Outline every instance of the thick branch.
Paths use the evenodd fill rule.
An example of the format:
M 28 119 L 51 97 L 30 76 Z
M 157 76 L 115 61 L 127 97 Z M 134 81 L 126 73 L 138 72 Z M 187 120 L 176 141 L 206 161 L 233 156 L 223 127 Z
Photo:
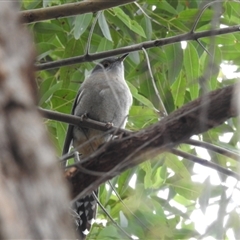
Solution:
M 67 17 L 75 15 L 87 13 L 91 12 L 95 12 L 106 9 L 122 5 L 129 3 L 134 2 L 134 0 L 120 0 L 122 1 L 117 0 L 105 1 L 96 0 L 93 0 L 89 1 L 83 1 L 75 3 L 67 4 L 51 7 L 38 9 L 22 11 L 21 14 L 22 18 L 25 23 L 30 23 L 34 22 L 59 18 Z
M 73 168 L 66 172 L 66 176 L 72 186 L 72 196 L 75 197 L 81 192 L 81 196 L 82 196 L 89 192 L 105 181 L 117 175 L 127 169 L 138 164 L 148 158 L 145 157 L 154 156 L 173 147 L 186 140 L 193 135 L 205 132 L 206 131 L 221 124 L 227 119 L 238 115 L 237 108 L 232 100 L 236 99 L 237 92 L 233 89 L 238 89 L 236 85 L 213 91 L 202 97 L 185 105 L 168 116 L 158 123 L 148 128 L 135 133 L 131 133 L 130 136 L 110 142 L 104 146 L 95 154 L 87 159 L 83 159 L 81 163 L 81 168 L 85 168 L 92 171 L 99 172 L 105 172 L 102 176 L 92 175 L 88 175 L 79 169 Z
M 65 114 L 40 108 L 39 107 L 39 111 L 45 118 L 62 122 L 80 127 L 92 128 L 93 129 L 104 131 L 108 131 L 115 135 L 122 134 L 124 134 L 124 136 L 128 136 L 131 132 L 131 131 L 124 129 L 120 129 L 118 128 L 105 123 L 100 122 L 87 118 L 78 117 L 74 115 L 66 114 Z M 218 153 L 233 159 L 237 161 L 239 161 L 240 157 L 240 155 L 232 151 L 226 149 L 219 146 L 214 145 L 210 143 L 197 140 L 190 139 L 188 140 L 181 143 L 183 143 L 187 144 L 204 148 Z
M 240 28 L 240 25 L 235 25 L 237 26 L 233 26 L 225 28 L 220 29 L 197 32 L 196 33 L 192 32 L 187 33 L 172 37 L 143 42 L 141 43 L 112 50 L 88 55 L 74 57 L 61 60 L 55 61 L 39 64 L 36 65 L 38 71 L 39 70 L 45 70 L 49 69 L 58 68 L 64 66 L 80 63 L 84 62 L 88 62 L 104 58 L 115 56 L 121 54 L 128 53 L 141 50 L 144 48 L 145 49 L 162 46 L 183 41 L 192 40 L 196 40 L 200 38 L 220 35 L 229 33 L 238 32 Z

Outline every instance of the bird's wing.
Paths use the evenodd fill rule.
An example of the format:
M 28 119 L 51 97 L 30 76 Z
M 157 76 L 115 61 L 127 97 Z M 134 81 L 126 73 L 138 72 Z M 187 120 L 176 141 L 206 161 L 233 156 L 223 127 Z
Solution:
M 65 138 L 64 145 L 63 149 L 62 154 L 63 155 L 68 153 L 72 142 L 73 136 L 73 130 L 74 126 L 69 124 L 68 126 L 67 133 Z M 81 91 L 80 89 L 74 101 L 73 108 L 72 106 L 71 114 L 74 115 L 74 112 L 76 107 L 80 100 L 82 93 L 81 95 Z

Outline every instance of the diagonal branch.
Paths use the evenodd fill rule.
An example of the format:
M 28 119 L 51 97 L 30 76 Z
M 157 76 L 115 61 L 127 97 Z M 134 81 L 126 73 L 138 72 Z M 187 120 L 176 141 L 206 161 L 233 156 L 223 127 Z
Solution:
M 186 140 L 193 135 L 202 133 L 221 124 L 226 120 L 230 118 L 238 115 L 237 106 L 234 104 L 237 98 L 238 90 L 237 84 L 213 91 L 183 106 L 166 117 L 158 123 L 136 133 L 132 133 L 128 136 L 111 142 L 102 147 L 97 153 L 90 157 L 81 161 L 81 168 L 85 168 L 91 171 L 101 172 L 105 172 L 103 176 L 89 175 L 76 168 L 72 168 L 66 172 L 66 177 L 72 186 L 72 198 L 76 197 L 80 192 L 82 197 L 105 181 L 117 175 L 125 170 L 135 166 L 145 160 L 171 148 Z
M 213 169 L 218 171 L 220 173 L 226 174 L 227 176 L 231 176 L 237 179 L 238 180 L 240 180 L 240 176 L 239 174 L 221 166 L 212 162 L 198 157 L 188 153 L 180 151 L 181 150 L 176 149 L 173 149 L 169 150 L 169 152 L 175 155 L 180 156 L 191 161 L 195 163 L 201 164 L 203 166 L 209 167 Z
M 239 161 L 240 159 L 240 155 L 237 153 L 233 151 L 231 151 L 225 148 L 220 147 L 210 143 L 197 140 L 191 139 L 188 140 L 184 142 L 184 143 L 195 146 L 204 148 L 211 151 L 218 153 L 233 159 L 234 160 Z
M 204 31 L 194 33 L 190 32 L 167 38 L 148 41 L 116 49 L 93 54 L 78 56 L 56 61 L 48 62 L 36 65 L 37 70 L 44 70 L 51 69 L 84 62 L 88 62 L 104 58 L 115 56 L 121 54 L 142 50 L 143 48 L 146 49 L 163 46 L 169 44 L 175 43 L 183 41 L 194 40 L 205 37 L 209 37 L 236 32 L 239 32 L 240 25 L 236 25 L 230 27 L 219 29 Z

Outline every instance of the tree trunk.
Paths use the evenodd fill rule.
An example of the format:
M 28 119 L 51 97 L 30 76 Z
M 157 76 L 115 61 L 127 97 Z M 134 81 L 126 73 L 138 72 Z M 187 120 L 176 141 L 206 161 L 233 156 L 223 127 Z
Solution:
M 63 179 L 61 171 L 57 164 L 55 154 L 47 135 L 40 116 L 35 106 L 36 100 L 36 89 L 34 75 L 34 67 L 35 55 L 32 48 L 33 41 L 26 30 L 20 22 L 18 10 L 18 2 L 14 1 L 5 1 L 0 3 L 0 106 L 0 187 L 1 191 L 0 198 L 0 239 L 46 239 L 75 238 L 68 207 L 69 203 L 69 198 L 66 185 Z

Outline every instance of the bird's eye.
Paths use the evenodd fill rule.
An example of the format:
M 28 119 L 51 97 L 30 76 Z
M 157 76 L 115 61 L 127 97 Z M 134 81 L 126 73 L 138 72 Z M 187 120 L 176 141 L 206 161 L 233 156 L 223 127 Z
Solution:
M 103 64 L 104 68 L 108 68 L 109 66 L 109 62 L 104 62 Z

